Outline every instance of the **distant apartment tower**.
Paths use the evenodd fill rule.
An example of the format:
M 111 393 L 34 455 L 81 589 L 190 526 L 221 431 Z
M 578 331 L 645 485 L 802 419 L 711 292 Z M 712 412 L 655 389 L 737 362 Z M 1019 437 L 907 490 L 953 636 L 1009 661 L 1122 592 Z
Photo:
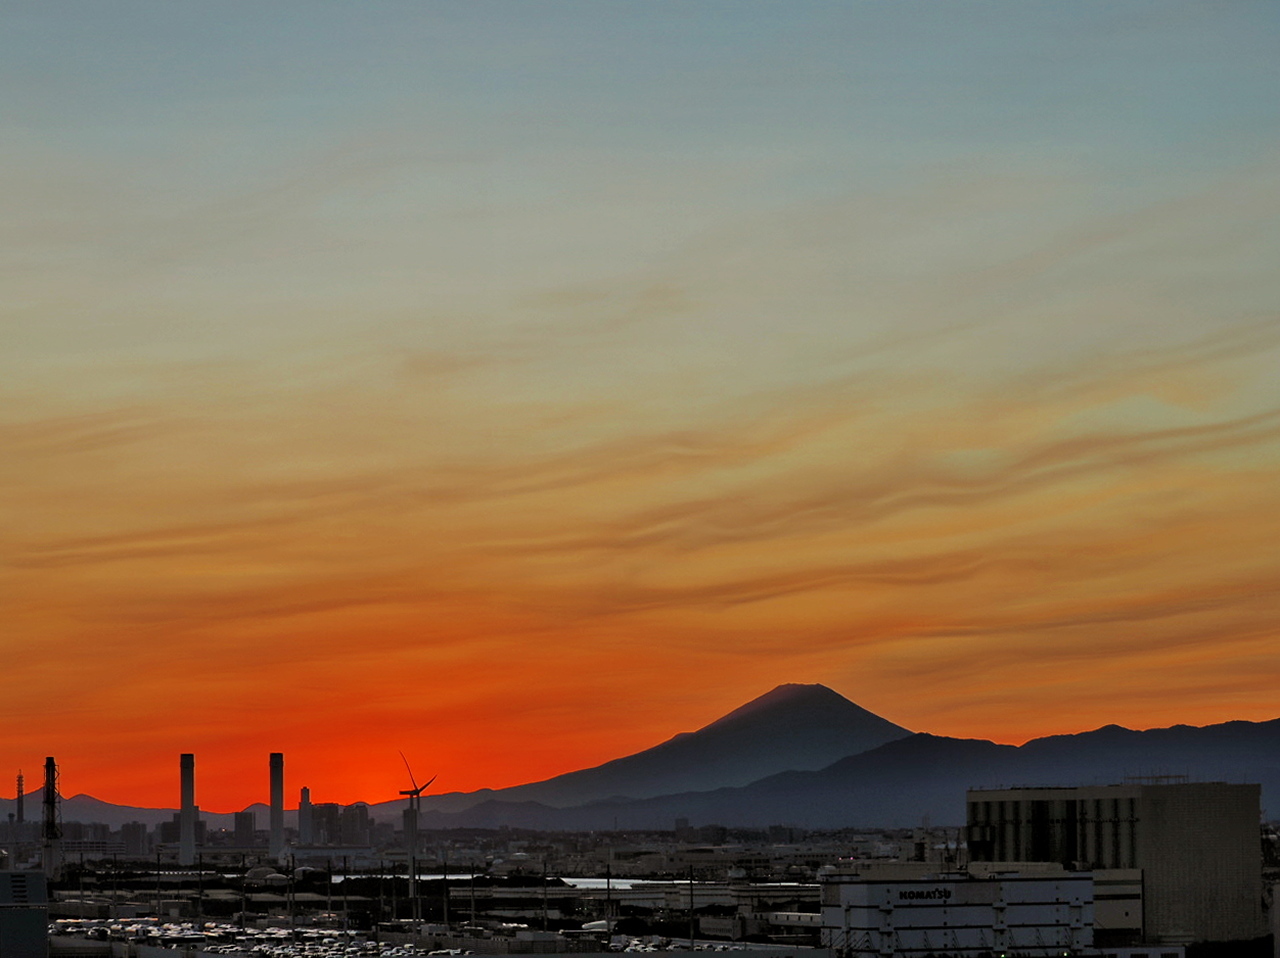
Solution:
M 323 845 L 334 845 L 339 843 L 341 839 L 341 820 L 342 806 L 336 803 L 319 803 L 311 806 L 311 811 L 313 834 L 313 843 Z
M 147 856 L 150 851 L 149 831 L 146 823 L 136 822 L 124 823 L 121 827 L 121 839 L 126 857 L 141 858 Z
M 172 814 L 171 820 L 158 823 L 155 829 L 155 841 L 162 844 L 180 845 L 182 829 L 181 812 Z M 207 822 L 203 819 L 197 818 L 194 823 L 194 846 L 204 846 L 207 832 Z
M 971 860 L 981 862 L 1057 862 L 1069 869 L 1093 870 L 1101 880 L 1107 870 L 1140 870 L 1142 937 L 1146 942 L 1176 944 L 1249 940 L 1267 933 L 1261 908 L 1260 785 L 1253 784 L 1151 782 L 1091 787 L 970 790 L 967 799 L 967 838 Z
M 233 841 L 236 846 L 242 848 L 252 847 L 255 843 L 255 837 L 256 826 L 254 813 L 249 810 L 234 813 L 233 824 Z
M 341 844 L 355 846 L 368 845 L 370 841 L 370 821 L 367 804 L 356 804 L 343 808 L 340 821 L 341 833 Z

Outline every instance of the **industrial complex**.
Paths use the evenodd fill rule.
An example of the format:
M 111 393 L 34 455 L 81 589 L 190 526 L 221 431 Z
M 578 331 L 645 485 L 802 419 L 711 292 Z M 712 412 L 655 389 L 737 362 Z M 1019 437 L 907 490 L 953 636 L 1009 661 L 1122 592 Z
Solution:
M 0 872 L 0 958 L 153 958 L 144 949 L 287 958 L 458 953 L 493 954 L 749 948 L 792 955 L 810 948 L 831 958 L 1073 956 L 1108 958 L 1270 958 L 1275 952 L 1274 886 L 1280 875 L 1275 833 L 1261 827 L 1258 785 L 1148 779 L 1103 786 L 972 789 L 963 827 L 809 833 L 781 825 L 753 832 L 679 821 L 669 833 L 539 833 L 514 829 L 435 831 L 421 828 L 418 805 L 429 782 L 408 789 L 398 822 L 377 819 L 368 806 L 313 803 L 306 787 L 286 819 L 284 754 L 268 755 L 265 822 L 249 810 L 235 814 L 232 828 L 207 828 L 196 800 L 196 756 L 186 752 L 178 760 L 179 807 L 170 820 L 103 825 L 60 821 L 57 762 L 47 758 L 39 821 L 27 821 L 21 775 Z

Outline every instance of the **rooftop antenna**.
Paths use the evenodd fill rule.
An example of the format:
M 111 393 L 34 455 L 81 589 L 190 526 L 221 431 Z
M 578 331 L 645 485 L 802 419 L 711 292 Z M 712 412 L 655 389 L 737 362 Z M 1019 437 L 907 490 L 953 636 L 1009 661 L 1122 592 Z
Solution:
M 408 798 L 408 805 L 404 812 L 403 821 L 409 868 L 409 893 L 412 905 L 413 920 L 420 920 L 420 903 L 417 893 L 417 868 L 416 857 L 418 849 L 418 817 L 422 792 L 438 777 L 434 776 L 419 786 L 406 757 L 401 750 L 399 753 L 409 775 L 412 787 L 408 790 L 400 790 L 399 794 Z

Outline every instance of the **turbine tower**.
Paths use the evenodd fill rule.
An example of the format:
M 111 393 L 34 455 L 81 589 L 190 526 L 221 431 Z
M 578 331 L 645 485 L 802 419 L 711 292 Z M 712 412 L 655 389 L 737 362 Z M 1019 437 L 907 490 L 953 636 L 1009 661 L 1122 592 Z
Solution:
M 409 894 L 412 905 L 413 919 L 420 919 L 420 904 L 417 894 L 417 866 L 416 859 L 418 848 L 418 819 L 422 792 L 435 781 L 436 775 L 421 785 L 418 785 L 404 752 L 399 752 L 409 775 L 412 787 L 408 790 L 401 790 L 399 794 L 408 798 L 408 803 L 403 815 L 403 822 L 409 869 Z

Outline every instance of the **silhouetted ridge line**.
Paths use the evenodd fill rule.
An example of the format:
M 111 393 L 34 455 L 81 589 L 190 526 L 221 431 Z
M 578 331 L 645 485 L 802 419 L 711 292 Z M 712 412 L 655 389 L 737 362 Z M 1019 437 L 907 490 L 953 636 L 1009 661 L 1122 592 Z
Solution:
M 1204 727 L 1182 725 L 1138 731 L 1111 724 L 1087 732 L 1038 738 L 1019 746 L 906 731 L 819 685 L 783 685 L 693 732 L 680 734 L 646 751 L 527 786 L 423 798 L 422 828 L 509 826 L 561 830 L 613 829 L 670 829 L 678 816 L 697 824 L 756 827 L 779 823 L 815 828 L 917 825 L 925 815 L 938 825 L 962 824 L 966 789 L 1010 784 L 1085 785 L 1121 783 L 1132 776 L 1186 775 L 1190 781 L 1256 782 L 1262 785 L 1264 808 L 1280 813 L 1280 718 L 1264 722 L 1233 721 Z M 173 810 L 120 807 L 82 795 L 64 801 L 63 816 L 69 821 L 156 822 L 170 818 Z M 396 821 L 402 802 L 370 806 L 372 817 Z M 231 816 L 201 813 L 215 828 Z M 13 800 L 0 800 L 0 815 L 8 811 Z

